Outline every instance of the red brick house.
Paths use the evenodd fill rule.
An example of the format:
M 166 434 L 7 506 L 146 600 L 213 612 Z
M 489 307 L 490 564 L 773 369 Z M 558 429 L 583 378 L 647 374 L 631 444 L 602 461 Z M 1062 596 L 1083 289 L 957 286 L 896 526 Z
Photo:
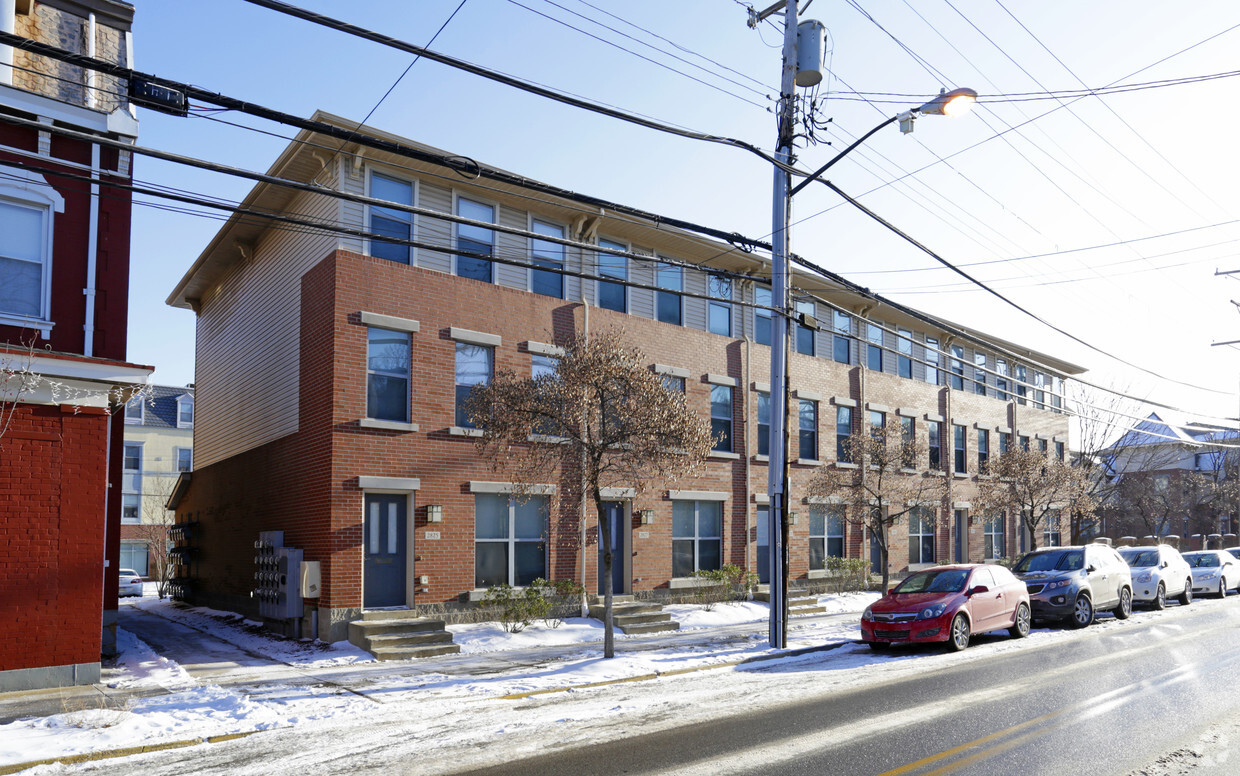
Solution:
M 136 138 L 137 122 L 114 80 L 0 46 L 0 163 L 0 369 L 0 477 L 0 668 L 0 691 L 97 682 L 101 655 L 114 645 L 119 544 L 122 416 L 115 412 L 152 370 L 125 362 L 129 271 L 130 198 L 107 184 L 131 182 L 130 154 L 55 133 L 61 127 L 116 140 Z M 128 57 L 133 6 L 112 0 L 0 0 L 0 25 L 7 31 L 121 63 Z
M 484 167 L 482 177 L 458 175 L 445 153 L 367 128 L 368 133 L 421 150 L 417 159 L 347 143 L 335 156 L 315 150 L 327 138 L 303 131 L 272 166 L 270 175 L 316 186 L 310 191 L 262 183 L 248 195 L 245 206 L 340 225 L 355 234 L 268 226 L 249 218 L 230 218 L 167 300 L 197 313 L 195 471 L 174 496 L 185 558 L 183 596 L 195 602 L 284 621 L 279 626 L 337 641 L 370 609 L 460 606 L 496 583 L 524 584 L 537 576 L 578 579 L 593 593 L 598 587 L 597 521 L 580 513 L 575 483 L 549 476 L 542 496 L 522 504 L 477 456 L 461 403 L 472 385 L 501 369 L 526 374 L 553 367 L 559 339 L 567 332 L 617 326 L 650 357 L 650 367 L 728 434 L 701 477 L 690 483 L 613 489 L 611 517 L 620 528 L 616 592 L 656 595 L 694 584 L 693 572 L 727 563 L 764 570 L 770 349 L 768 260 L 720 242 L 548 190 Z M 1062 456 L 1069 428 L 1061 401 L 1063 379 L 1080 368 L 888 302 L 834 277 L 799 274 L 797 305 L 822 325 L 799 328 L 790 364 L 793 409 L 792 500 L 800 518 L 792 530 L 792 577 L 804 583 L 823 575 L 826 555 L 870 556 L 870 538 L 803 494 L 805 482 L 819 465 L 850 465 L 837 459 L 837 436 L 874 422 L 897 424 L 938 446 L 924 466 L 952 483 L 951 497 L 895 536 L 890 564 L 897 571 L 949 559 L 1007 556 L 1024 543 L 1012 518 L 980 519 L 969 514 L 978 458 L 1009 444 L 1034 443 Z M 277 613 L 268 605 L 266 544 L 278 530 L 277 540 L 320 567 L 321 589 Z M 315 118 L 343 128 L 353 123 L 320 113 Z

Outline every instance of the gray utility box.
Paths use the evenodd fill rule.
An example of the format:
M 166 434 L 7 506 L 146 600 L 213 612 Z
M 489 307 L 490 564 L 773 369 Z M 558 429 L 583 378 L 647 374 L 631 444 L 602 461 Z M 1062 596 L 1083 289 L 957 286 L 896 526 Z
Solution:
M 259 603 L 260 617 L 281 620 L 301 617 L 303 613 L 303 604 L 299 588 L 299 578 L 303 554 L 303 550 L 283 547 L 283 531 L 260 532 L 260 539 L 254 543 L 256 551 L 253 596 Z

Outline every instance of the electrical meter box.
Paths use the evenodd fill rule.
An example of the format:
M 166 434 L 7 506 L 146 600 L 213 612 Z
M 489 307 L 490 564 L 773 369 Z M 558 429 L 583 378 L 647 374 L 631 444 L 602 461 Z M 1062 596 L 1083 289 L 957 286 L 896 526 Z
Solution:
M 283 531 L 261 532 L 254 546 L 256 551 L 253 597 L 258 600 L 260 617 L 281 620 L 301 617 L 303 612 L 300 578 L 303 550 L 283 547 Z

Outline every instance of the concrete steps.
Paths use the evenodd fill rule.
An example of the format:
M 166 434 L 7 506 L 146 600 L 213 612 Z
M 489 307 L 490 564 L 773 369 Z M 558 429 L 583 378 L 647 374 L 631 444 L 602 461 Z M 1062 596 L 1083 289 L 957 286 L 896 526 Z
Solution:
M 644 634 L 676 630 L 680 627 L 679 623 L 672 620 L 671 615 L 663 612 L 660 604 L 613 600 L 613 624 L 616 629 L 625 634 Z M 589 606 L 589 617 L 603 621 L 605 608 L 602 603 L 594 603 Z
M 818 596 L 794 590 L 789 590 L 787 599 L 789 616 L 816 614 L 826 613 L 827 609 L 818 604 L 817 597 Z M 754 592 L 754 599 L 770 603 L 769 589 Z
M 415 612 L 407 610 L 378 610 L 364 612 L 361 619 L 349 623 L 349 642 L 372 653 L 379 660 L 401 660 L 459 653 L 460 647 L 452 642 L 452 634 L 446 631 L 442 620 L 421 617 Z

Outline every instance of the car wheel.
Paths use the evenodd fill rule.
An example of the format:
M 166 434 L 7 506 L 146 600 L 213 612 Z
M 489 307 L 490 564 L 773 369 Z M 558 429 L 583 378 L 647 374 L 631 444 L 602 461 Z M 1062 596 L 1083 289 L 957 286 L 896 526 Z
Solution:
M 875 642 L 867 642 L 872 651 L 880 652 L 887 650 L 890 644 L 885 642 Z
M 1228 594 L 1228 580 L 1224 577 L 1220 579 L 1219 598 L 1226 598 Z
M 962 613 L 958 613 L 954 618 L 951 625 L 949 635 L 948 645 L 951 651 L 961 651 L 968 647 L 971 634 L 969 622 L 967 616 Z
M 1131 589 L 1125 587 L 1120 590 L 1119 602 L 1114 612 L 1116 618 L 1121 620 L 1130 618 L 1132 611 L 1132 596 Z
M 1008 630 L 1011 637 L 1015 639 L 1024 638 L 1029 634 L 1031 626 L 1031 614 L 1029 606 L 1023 602 L 1018 605 L 1015 615 L 1013 624 Z
M 1186 606 L 1192 603 L 1193 597 L 1192 583 L 1191 580 L 1186 581 L 1184 589 L 1182 593 L 1178 598 L 1179 604 Z
M 1160 582 L 1157 588 L 1156 593 L 1151 605 L 1154 610 L 1162 610 L 1166 608 L 1166 594 L 1164 585 Z
M 1082 628 L 1091 624 L 1094 619 L 1094 610 L 1092 602 L 1088 596 L 1084 594 L 1079 594 L 1074 603 L 1073 614 L 1071 620 L 1072 626 L 1076 628 Z

